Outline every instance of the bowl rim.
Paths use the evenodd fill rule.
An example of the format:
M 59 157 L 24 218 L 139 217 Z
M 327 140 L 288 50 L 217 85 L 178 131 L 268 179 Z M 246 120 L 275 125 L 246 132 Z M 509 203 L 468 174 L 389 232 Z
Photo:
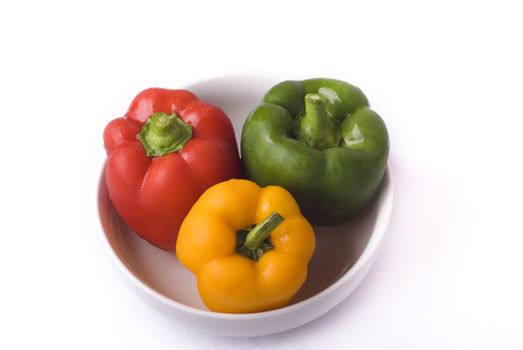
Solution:
M 390 162 L 387 163 L 387 167 L 382 181 L 387 181 L 388 198 L 384 199 L 383 208 L 386 212 L 380 215 L 380 225 L 376 225 L 372 234 L 363 251 L 354 264 L 334 282 L 322 291 L 308 298 L 291 305 L 272 310 L 253 313 L 225 313 L 199 309 L 176 301 L 158 292 L 144 282 L 136 275 L 129 270 L 113 249 L 101 222 L 100 191 L 101 186 L 106 186 L 105 181 L 106 156 L 104 151 L 101 164 L 97 169 L 98 179 L 95 183 L 95 209 L 94 213 L 98 228 L 105 248 L 120 271 L 140 290 L 152 296 L 158 301 L 178 311 L 187 313 L 194 316 L 217 320 L 241 320 L 264 319 L 299 310 L 317 302 L 332 293 L 346 283 L 362 269 L 377 252 L 384 238 L 390 221 L 393 205 L 393 178 L 391 172 Z M 213 77 L 184 85 L 187 86 L 225 78 L 236 78 L 245 77 L 241 75 L 228 75 L 220 77 Z M 270 74 L 257 76 L 261 78 L 273 78 Z M 378 191 L 383 192 L 383 186 Z

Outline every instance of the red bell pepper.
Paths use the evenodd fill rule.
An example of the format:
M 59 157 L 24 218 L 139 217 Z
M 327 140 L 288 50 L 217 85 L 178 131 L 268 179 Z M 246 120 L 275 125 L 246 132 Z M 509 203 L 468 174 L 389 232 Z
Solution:
M 106 127 L 104 133 L 104 144 L 108 157 L 106 167 L 106 182 L 111 199 L 116 209 L 125 222 L 141 237 L 161 249 L 174 250 L 180 225 L 192 206 L 203 192 L 213 185 L 223 181 L 241 176 L 241 166 L 234 132 L 231 122 L 223 111 L 217 107 L 199 100 L 196 95 L 186 90 L 173 90 L 152 88 L 143 91 L 135 97 L 124 117 L 113 120 Z

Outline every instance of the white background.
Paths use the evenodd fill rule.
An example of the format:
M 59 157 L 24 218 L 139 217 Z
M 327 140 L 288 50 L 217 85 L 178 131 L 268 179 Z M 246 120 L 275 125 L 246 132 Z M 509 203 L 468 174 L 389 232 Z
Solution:
M 523 245 L 521 165 L 523 146 L 523 13 L 515 2 L 373 2 L 293 1 L 219 2 L 182 1 L 106 2 L 7 1 L 0 3 L 0 104 L 1 132 L 0 349 L 118 349 L 251 348 L 292 349 L 340 348 L 367 349 L 523 349 Z M 95 183 L 104 157 L 102 131 L 108 121 L 123 114 L 136 93 L 149 86 L 176 88 L 209 77 L 242 73 L 277 74 L 300 78 L 323 76 L 344 79 L 361 87 L 388 125 L 391 138 L 390 164 L 395 183 L 394 211 L 384 250 L 370 274 L 346 301 L 323 317 L 298 329 L 268 337 L 235 339 L 206 335 L 156 313 L 129 290 L 103 247 L 95 220 Z

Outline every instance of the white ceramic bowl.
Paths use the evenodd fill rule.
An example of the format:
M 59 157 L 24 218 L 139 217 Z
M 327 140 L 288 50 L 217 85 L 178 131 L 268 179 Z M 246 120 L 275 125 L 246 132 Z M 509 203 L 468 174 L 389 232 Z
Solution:
M 257 336 L 280 332 L 294 328 L 316 319 L 336 306 L 354 290 L 371 268 L 380 250 L 392 210 L 392 179 L 389 171 L 387 171 L 378 196 L 369 209 L 353 221 L 337 227 L 315 227 L 317 247 L 309 266 L 309 274 L 305 284 L 288 306 L 272 311 L 247 314 L 228 314 L 211 312 L 204 306 L 199 297 L 194 276 L 180 264 L 174 253 L 165 252 L 152 246 L 132 232 L 120 218 L 111 204 L 105 184 L 104 168 L 102 164 L 97 200 L 102 235 L 110 254 L 134 290 L 147 302 L 161 312 L 185 324 L 209 333 L 230 336 Z M 271 77 L 248 76 L 231 76 L 198 82 L 185 87 L 198 95 L 202 99 L 221 107 L 231 119 L 235 128 L 238 145 L 243 123 L 249 112 L 258 104 L 266 91 L 282 79 Z

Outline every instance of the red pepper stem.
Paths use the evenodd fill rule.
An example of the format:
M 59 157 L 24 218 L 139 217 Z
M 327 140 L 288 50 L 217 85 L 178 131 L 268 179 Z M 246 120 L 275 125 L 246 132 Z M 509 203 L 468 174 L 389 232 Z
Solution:
M 260 248 L 263 242 L 280 223 L 284 221 L 284 217 L 277 212 L 273 212 L 272 214 L 260 223 L 255 226 L 247 235 L 244 244 L 249 250 L 254 251 Z
M 162 112 L 158 112 L 151 115 L 146 122 L 138 135 L 138 137 L 145 149 L 148 156 L 162 156 L 169 153 L 181 150 L 192 137 L 192 128 L 188 125 L 175 113 L 168 115 Z

